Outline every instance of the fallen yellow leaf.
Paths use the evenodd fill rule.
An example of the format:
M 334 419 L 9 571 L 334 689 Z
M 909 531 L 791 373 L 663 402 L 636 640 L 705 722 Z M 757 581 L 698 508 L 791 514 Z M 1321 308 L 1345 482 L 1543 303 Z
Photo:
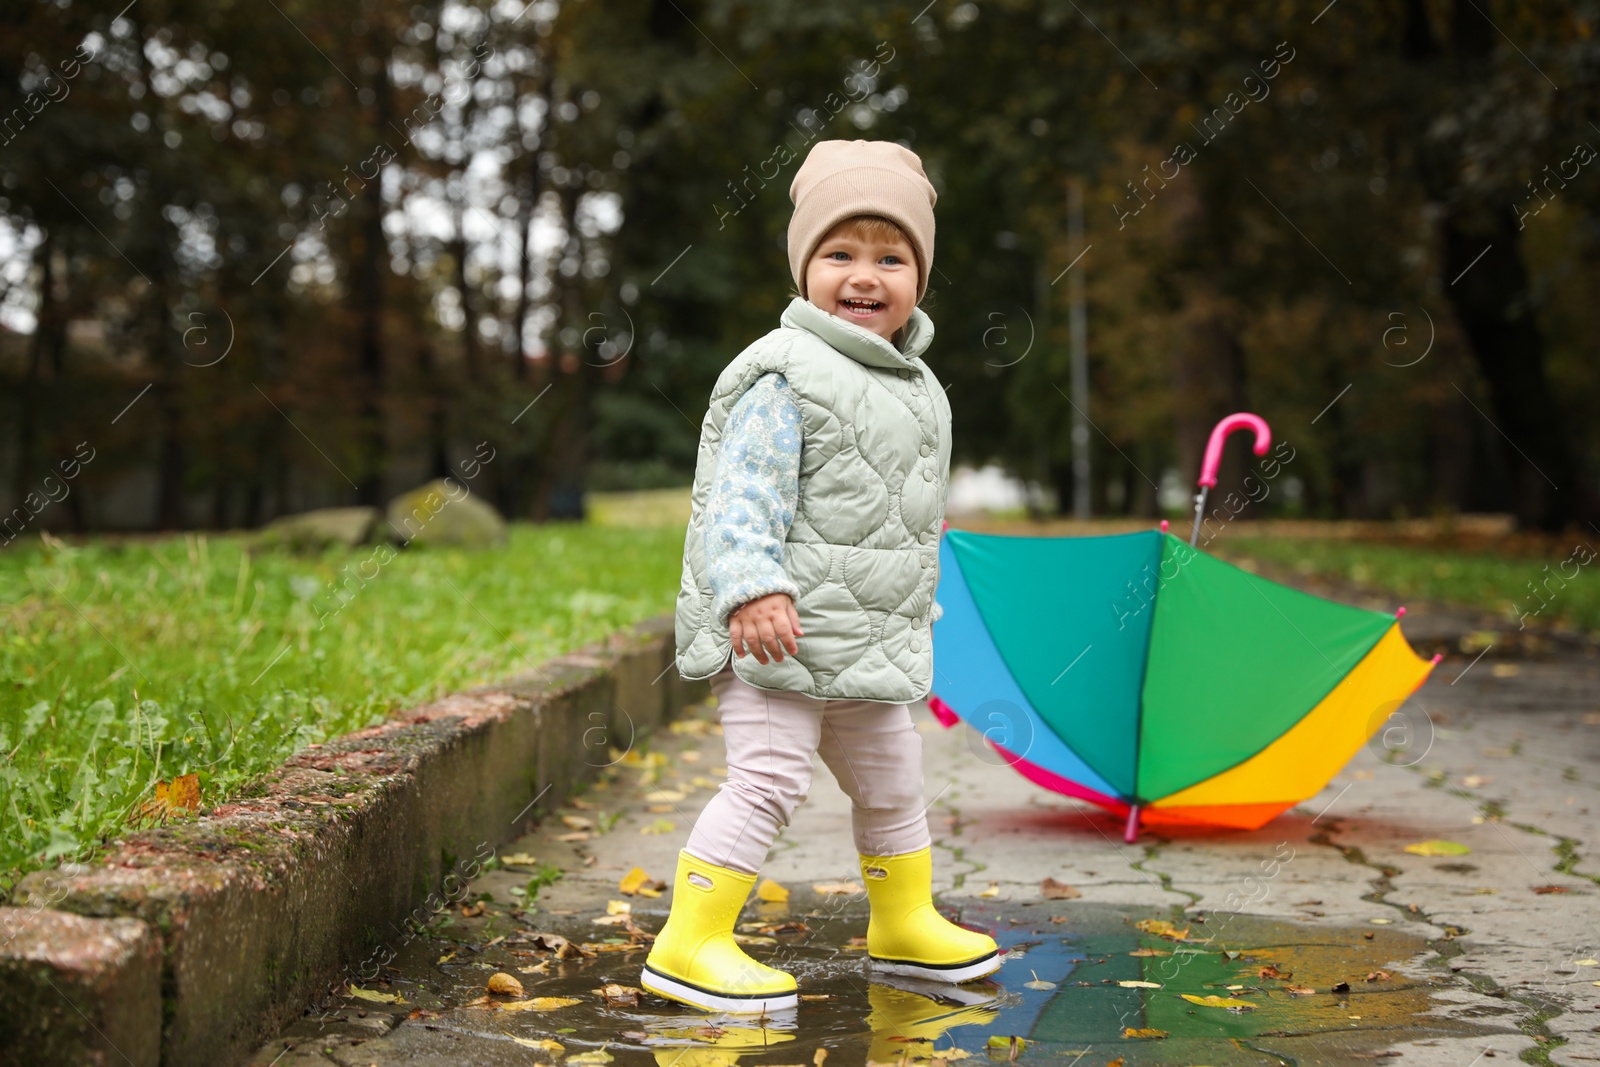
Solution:
M 602 1064 L 612 1062 L 614 1057 L 603 1049 L 593 1050 L 568 1057 L 564 1062 L 568 1064 Z
M 992 898 L 997 897 L 1000 892 L 998 882 L 991 882 L 988 887 L 977 894 L 981 898 Z
M 638 998 L 644 993 L 640 988 L 614 983 L 609 983 L 590 991 L 600 995 L 609 1004 L 619 1004 L 625 1006 L 637 1006 Z
M 1020 1037 L 993 1035 L 987 1039 L 986 1048 L 993 1049 L 1008 1050 L 1012 1049 L 1021 1050 L 1026 1048 L 1029 1042 Z
M 1046 990 L 1053 989 L 1057 987 L 1056 983 L 1045 980 L 1039 979 L 1036 971 L 1029 970 L 1034 979 L 1024 984 L 1027 988 L 1039 990 Z
M 1182 999 L 1200 1006 L 1223 1008 L 1235 1011 L 1247 1011 L 1254 1010 L 1255 1005 L 1247 1001 L 1210 995 L 1203 997 L 1192 994 L 1180 994 Z
M 500 857 L 500 861 L 503 866 L 509 866 L 532 867 L 537 865 L 537 858 L 524 852 L 519 852 Z
M 352 984 L 348 990 L 350 995 L 371 1002 L 401 1004 L 405 1002 L 400 994 L 386 993 L 380 991 L 363 989 Z
M 859 883 L 848 882 L 833 882 L 817 883 L 813 885 L 813 889 L 816 893 L 827 895 L 831 894 L 838 895 L 861 893 L 865 891 Z
M 589 819 L 581 816 L 563 815 L 560 820 L 566 825 L 574 829 L 591 829 L 594 823 Z
M 1161 984 L 1152 982 L 1135 980 L 1124 980 L 1117 983 L 1119 986 L 1127 988 L 1138 988 L 1155 989 L 1162 988 Z
M 1143 1039 L 1162 1039 L 1168 1037 L 1168 1032 L 1163 1030 L 1151 1028 L 1125 1028 L 1122 1035 L 1126 1038 Z
M 565 1052 L 565 1047 L 551 1039 L 530 1039 L 507 1034 L 516 1044 L 527 1048 L 561 1053 Z
M 665 789 L 663 790 L 656 790 L 645 794 L 643 799 L 648 802 L 660 803 L 665 802 L 675 802 L 685 799 L 686 794 L 678 790 Z
M 626 901 L 609 900 L 606 909 L 608 915 L 626 914 L 631 913 L 631 903 Z
M 558 997 L 536 997 L 529 999 L 515 1001 L 501 1002 L 496 1005 L 500 1010 L 517 1012 L 522 1011 L 549 1011 L 579 1003 L 578 999 Z
M 1171 922 L 1155 919 L 1147 919 L 1134 923 L 1135 928 L 1143 932 L 1175 941 L 1180 941 L 1186 938 L 1191 928 L 1187 926 L 1180 932 Z
M 779 903 L 786 902 L 789 898 L 789 891 L 778 882 L 769 878 L 763 880 L 757 888 L 757 896 L 759 900 L 771 903 Z
M 155 797 L 141 804 L 136 813 L 139 817 L 154 818 L 166 818 L 177 812 L 198 810 L 200 803 L 200 792 L 197 774 L 190 773 L 174 779 L 169 782 L 158 782 L 155 787 Z
M 1152 948 L 1145 948 L 1141 947 L 1128 953 L 1130 957 L 1163 957 L 1173 955 L 1169 951 Z
M 1468 854 L 1472 851 L 1470 847 L 1446 840 L 1431 840 L 1405 846 L 1404 852 L 1427 857 L 1450 856 L 1456 856 Z
M 665 883 L 658 880 L 652 880 L 642 868 L 634 867 L 622 877 L 619 883 L 619 891 L 627 895 L 640 895 L 652 897 L 659 896 L 661 890 L 665 888 Z
M 672 722 L 668 728 L 672 733 L 704 733 L 710 725 L 708 721 L 701 719 L 680 719 Z

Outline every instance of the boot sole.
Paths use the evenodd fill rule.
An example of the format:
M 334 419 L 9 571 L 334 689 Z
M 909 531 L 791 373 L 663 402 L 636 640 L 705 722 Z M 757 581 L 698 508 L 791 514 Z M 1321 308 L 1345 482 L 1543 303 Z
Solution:
M 712 990 L 665 975 L 645 965 L 642 972 L 640 984 L 646 990 L 675 1001 L 706 1010 L 739 1013 L 763 1013 L 798 1007 L 798 992 L 743 994 Z
M 1003 963 L 1003 958 L 997 950 L 977 959 L 962 963 L 945 965 L 920 963 L 908 960 L 891 959 L 869 956 L 871 967 L 886 973 L 922 979 L 927 981 L 958 984 L 987 976 L 999 970 Z

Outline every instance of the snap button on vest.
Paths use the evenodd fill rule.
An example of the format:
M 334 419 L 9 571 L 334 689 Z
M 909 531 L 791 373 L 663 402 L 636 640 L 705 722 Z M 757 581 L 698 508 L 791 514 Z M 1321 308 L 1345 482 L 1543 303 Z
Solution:
M 926 457 L 930 454 L 931 450 L 929 446 L 925 443 L 920 446 L 920 456 Z

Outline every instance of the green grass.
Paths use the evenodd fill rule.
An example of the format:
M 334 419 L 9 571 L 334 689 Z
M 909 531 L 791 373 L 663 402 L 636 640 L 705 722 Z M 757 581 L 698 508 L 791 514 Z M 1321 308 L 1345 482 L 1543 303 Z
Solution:
M 1572 547 L 1541 558 L 1511 557 L 1336 539 L 1301 539 L 1225 536 L 1214 541 L 1211 551 L 1232 561 L 1247 557 L 1295 569 L 1302 574 L 1339 577 L 1367 587 L 1391 591 L 1399 596 L 1429 599 L 1470 606 L 1502 615 L 1508 628 L 1517 628 L 1525 612 L 1529 629 L 1557 622 L 1592 633 L 1600 632 L 1600 559 L 1582 565 L 1583 552 L 1574 557 Z
M 25 870 L 86 853 L 124 828 L 157 782 L 196 772 L 206 807 L 246 789 L 254 778 L 308 744 L 382 721 L 392 710 L 527 670 L 541 661 L 673 607 L 681 566 L 682 530 L 609 528 L 568 524 L 512 525 L 508 547 L 491 551 L 336 549 L 317 557 L 245 553 L 237 536 L 188 535 L 139 543 L 15 543 L 0 556 L 0 900 Z

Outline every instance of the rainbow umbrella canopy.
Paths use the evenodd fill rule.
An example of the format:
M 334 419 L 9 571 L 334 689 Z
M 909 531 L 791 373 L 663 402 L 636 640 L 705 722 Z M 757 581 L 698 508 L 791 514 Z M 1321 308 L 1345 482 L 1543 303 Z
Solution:
M 1026 537 L 947 530 L 941 543 L 938 600 L 944 610 L 933 631 L 936 670 L 930 706 L 947 727 L 961 718 L 977 729 L 1013 768 L 1041 786 L 1095 803 L 1126 819 L 1130 842 L 1140 825 L 1257 828 L 1289 807 L 1316 794 L 1427 678 L 1436 662 L 1419 658 L 1400 631 L 1397 615 L 1343 605 L 1275 583 L 1206 554 L 1162 530 L 1093 537 Z

